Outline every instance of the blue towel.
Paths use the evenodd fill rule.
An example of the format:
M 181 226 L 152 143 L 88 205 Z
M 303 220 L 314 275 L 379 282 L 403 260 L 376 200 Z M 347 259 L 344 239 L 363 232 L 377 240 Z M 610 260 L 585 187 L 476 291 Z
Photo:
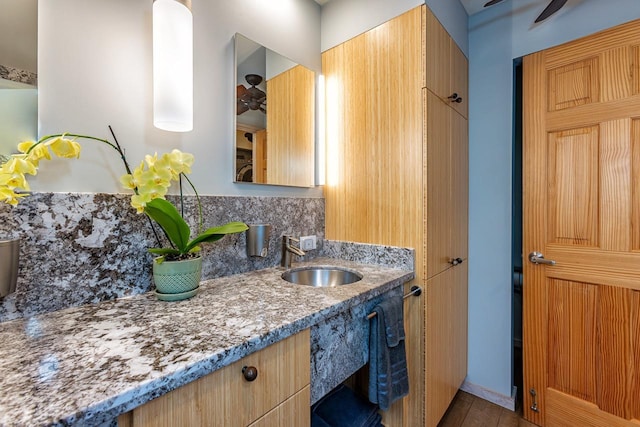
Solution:
M 405 333 L 403 323 L 403 300 L 402 296 L 385 299 L 373 309 L 378 314 L 371 319 L 369 345 L 369 361 L 370 367 L 368 392 L 370 401 L 379 405 L 382 410 L 387 411 L 392 403 L 405 396 L 409 393 L 409 386 L 405 347 Z

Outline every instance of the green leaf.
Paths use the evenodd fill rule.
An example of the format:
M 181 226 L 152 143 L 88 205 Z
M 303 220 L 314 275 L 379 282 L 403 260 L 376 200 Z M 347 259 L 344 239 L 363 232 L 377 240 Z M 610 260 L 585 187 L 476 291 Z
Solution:
M 224 225 L 210 228 L 206 230 L 187 244 L 186 251 L 188 252 L 192 248 L 201 243 L 208 243 L 217 241 L 228 234 L 240 233 L 248 229 L 248 227 L 245 223 L 239 222 L 230 222 Z
M 157 198 L 146 204 L 144 211 L 150 218 L 157 222 L 176 247 L 180 254 L 188 252 L 187 245 L 190 235 L 190 229 L 188 225 L 184 220 L 174 205 L 166 200 Z
M 152 254 L 165 256 L 166 255 L 179 255 L 180 251 L 176 249 L 170 248 L 152 248 L 147 250 L 149 251 L 147 252 L 153 253 Z

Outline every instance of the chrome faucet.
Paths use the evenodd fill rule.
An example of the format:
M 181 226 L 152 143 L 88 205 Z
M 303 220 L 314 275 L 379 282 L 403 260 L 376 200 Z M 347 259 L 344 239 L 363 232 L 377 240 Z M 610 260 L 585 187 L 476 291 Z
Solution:
M 304 256 L 305 252 L 298 247 L 292 246 L 290 242 L 299 242 L 299 240 L 291 236 L 283 235 L 282 248 L 282 253 L 281 266 L 286 268 L 290 268 L 292 260 L 293 254 L 300 256 Z

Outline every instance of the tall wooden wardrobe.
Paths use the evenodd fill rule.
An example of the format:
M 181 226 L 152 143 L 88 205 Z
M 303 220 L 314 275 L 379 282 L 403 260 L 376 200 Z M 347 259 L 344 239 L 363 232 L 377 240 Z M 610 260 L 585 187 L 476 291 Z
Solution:
M 405 321 L 411 394 L 384 414 L 385 426 L 436 426 L 466 376 L 467 362 L 467 251 L 468 184 L 467 60 L 444 29 L 426 6 L 420 6 L 323 53 L 322 64 L 326 85 L 327 182 L 325 187 L 326 209 L 326 235 L 328 239 L 412 247 L 416 249 L 416 280 L 406 286 L 405 292 L 415 283 L 425 290 L 421 297 L 405 299 Z

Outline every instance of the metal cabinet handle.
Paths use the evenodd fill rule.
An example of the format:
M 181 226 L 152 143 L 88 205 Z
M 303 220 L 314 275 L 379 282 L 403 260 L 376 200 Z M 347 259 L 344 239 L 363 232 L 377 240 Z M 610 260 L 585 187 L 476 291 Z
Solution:
M 454 266 L 458 265 L 462 263 L 463 263 L 463 259 L 458 257 L 459 258 L 453 258 L 448 262 Z
M 539 252 L 535 251 L 530 253 L 528 257 L 530 262 L 536 264 L 553 265 L 551 266 L 556 265 L 556 261 L 544 259 L 544 255 Z
M 243 375 L 246 381 L 250 382 L 254 381 L 257 377 L 258 375 L 258 371 L 256 367 L 250 366 L 249 367 L 245 366 L 242 369 L 242 371 Z

